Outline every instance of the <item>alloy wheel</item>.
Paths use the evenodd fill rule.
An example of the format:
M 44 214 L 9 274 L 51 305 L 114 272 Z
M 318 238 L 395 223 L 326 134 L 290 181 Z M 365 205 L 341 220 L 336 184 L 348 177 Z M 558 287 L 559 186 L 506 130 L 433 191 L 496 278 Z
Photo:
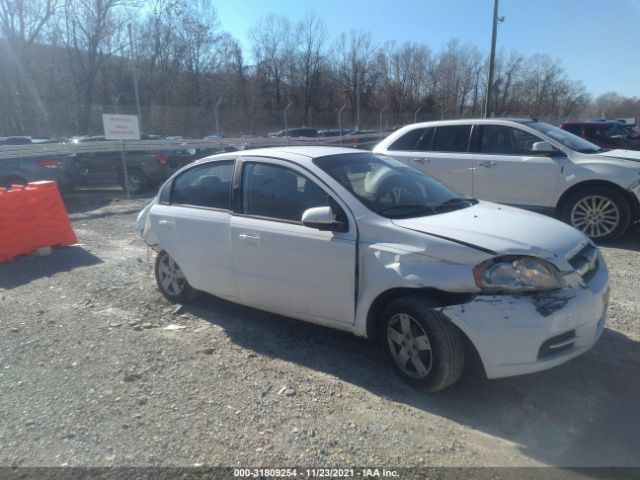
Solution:
M 595 238 L 603 237 L 610 234 L 616 229 L 620 222 L 621 216 L 617 205 L 607 197 L 599 195 L 591 195 L 583 198 L 576 202 L 571 210 L 570 219 L 572 225 L 590 237 Z
M 413 378 L 420 379 L 424 378 L 428 376 L 433 366 L 433 359 L 431 345 L 425 331 L 415 318 L 408 314 L 404 313 L 397 313 L 390 319 L 387 330 L 387 339 L 389 348 L 393 358 L 400 369 L 407 375 Z
M 186 279 L 178 264 L 166 253 L 160 261 L 158 270 L 160 283 L 165 291 L 172 296 L 177 296 L 181 294 L 186 285 Z

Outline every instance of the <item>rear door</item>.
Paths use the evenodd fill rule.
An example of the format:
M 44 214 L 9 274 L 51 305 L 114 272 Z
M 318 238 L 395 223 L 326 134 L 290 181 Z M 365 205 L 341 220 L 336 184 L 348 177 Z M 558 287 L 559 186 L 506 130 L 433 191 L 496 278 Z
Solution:
M 355 307 L 356 251 L 356 229 L 354 220 L 347 217 L 346 208 L 334 199 L 318 181 L 295 165 L 280 160 L 243 159 L 241 177 L 241 205 L 231 221 L 232 255 L 239 295 L 243 303 L 263 309 L 312 321 L 353 324 Z M 348 231 L 341 232 L 323 231 L 303 225 L 301 221 L 302 214 L 307 208 L 331 205 L 333 210 L 348 226 Z
M 475 166 L 473 180 L 474 196 L 481 199 L 520 206 L 548 208 L 555 206 L 555 195 L 561 171 L 561 167 L 557 159 L 548 154 L 533 151 L 533 144 L 544 140 L 522 129 L 505 125 L 479 125 L 478 143 L 475 147 L 478 151 L 475 155 Z
M 231 217 L 230 196 L 235 160 L 229 159 L 197 165 L 185 171 L 168 184 L 162 192 L 160 202 L 153 207 L 149 215 L 152 228 L 160 246 L 176 261 L 192 286 L 215 295 L 226 297 L 237 297 L 237 291 L 232 267 L 229 228 Z

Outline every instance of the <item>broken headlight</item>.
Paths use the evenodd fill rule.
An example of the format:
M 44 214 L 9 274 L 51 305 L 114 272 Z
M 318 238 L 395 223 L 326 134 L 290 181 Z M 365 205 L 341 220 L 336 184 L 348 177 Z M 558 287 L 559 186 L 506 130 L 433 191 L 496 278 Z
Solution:
M 505 256 L 493 258 L 479 264 L 473 269 L 474 279 L 477 286 L 484 291 L 499 293 L 519 293 L 554 290 L 563 287 L 563 282 L 556 268 L 548 262 L 534 257 L 521 257 Z

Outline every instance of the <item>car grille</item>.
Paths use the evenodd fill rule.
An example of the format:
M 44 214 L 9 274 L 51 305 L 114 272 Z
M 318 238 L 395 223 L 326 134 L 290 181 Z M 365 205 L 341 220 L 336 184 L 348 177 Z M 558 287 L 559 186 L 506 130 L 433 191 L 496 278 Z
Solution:
M 587 282 L 594 276 L 598 266 L 598 250 L 593 244 L 587 243 L 583 248 L 579 250 L 577 254 L 568 259 L 569 262 L 579 275 Z
M 576 338 L 575 334 L 575 330 L 571 330 L 546 340 L 540 347 L 538 355 L 538 359 L 549 357 L 569 349 L 573 347 Z

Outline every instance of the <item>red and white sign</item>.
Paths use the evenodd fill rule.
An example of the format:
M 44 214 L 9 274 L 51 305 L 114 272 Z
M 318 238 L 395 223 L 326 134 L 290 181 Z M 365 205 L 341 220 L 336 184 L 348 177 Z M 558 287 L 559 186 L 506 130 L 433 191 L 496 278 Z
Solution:
M 105 139 L 110 140 L 140 140 L 140 135 L 139 124 L 137 115 L 102 114 Z

